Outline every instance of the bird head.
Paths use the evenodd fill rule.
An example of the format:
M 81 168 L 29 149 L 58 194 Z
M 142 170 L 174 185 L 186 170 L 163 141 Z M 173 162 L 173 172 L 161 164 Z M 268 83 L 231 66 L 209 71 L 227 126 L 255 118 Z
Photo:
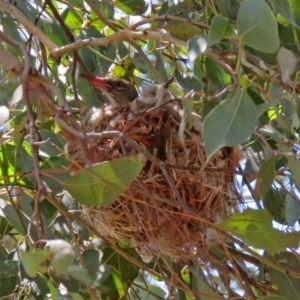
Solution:
M 87 80 L 96 87 L 101 89 L 105 94 L 108 98 L 111 103 L 114 107 L 123 105 L 127 104 L 131 102 L 139 96 L 135 88 L 131 83 L 124 79 L 111 77 L 112 78 L 106 78 L 85 74 L 80 75 Z
M 159 85 L 151 85 L 145 88 L 142 92 L 139 97 L 134 100 L 130 105 L 131 111 L 136 114 L 138 114 L 142 112 L 152 108 L 163 104 L 166 103 L 171 100 L 173 96 L 169 89 L 162 84 L 157 84 Z

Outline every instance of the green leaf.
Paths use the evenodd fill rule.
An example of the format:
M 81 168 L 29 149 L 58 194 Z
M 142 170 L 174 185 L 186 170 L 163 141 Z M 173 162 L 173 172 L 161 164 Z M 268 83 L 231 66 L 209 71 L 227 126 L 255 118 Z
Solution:
M 156 50 L 155 53 L 156 61 L 155 65 L 155 69 L 159 72 L 161 76 L 165 81 L 169 79 L 169 77 L 166 69 L 165 62 L 165 58 L 164 58 L 162 50 Z M 156 43 L 156 47 L 160 48 L 163 47 L 161 42 L 160 40 L 156 40 L 155 43 Z
M 0 180 L 1 184 L 7 184 L 7 182 L 10 182 L 5 178 L 9 178 L 15 176 L 14 160 L 14 156 L 13 154 L 15 150 L 14 146 L 10 144 L 3 144 L 2 146 L 1 144 L 0 155 L 0 170 L 1 168 L 0 175 Z
M 233 20 L 236 20 L 237 16 L 237 10 L 240 4 L 239 4 L 238 0 L 225 0 L 227 1 L 221 0 L 217 0 L 217 2 L 220 12 L 223 16 Z
M 286 158 L 288 159 L 288 163 L 290 170 L 291 168 L 292 176 L 292 180 L 298 190 L 300 190 L 300 159 L 298 159 L 297 160 L 296 155 L 290 155 L 290 153 L 293 153 L 293 150 L 291 146 L 283 145 L 282 145 L 280 149 L 284 152 L 286 152 L 287 153 Z
M 135 66 L 138 71 L 145 74 L 149 71 L 149 68 L 141 58 L 139 54 L 136 52 L 135 52 L 131 60 L 132 60 L 132 62 Z
M 85 8 L 84 7 L 84 1 L 82 0 L 72 0 L 72 2 L 71 2 L 73 7 Z
M 0 278 L 9 278 L 13 276 L 18 275 L 19 270 L 18 261 L 8 260 L 4 262 L 1 262 L 0 265 Z
M 13 18 L 9 17 L 4 17 L 2 14 L 1 17 L 1 21 L 2 31 L 8 36 L 16 41 L 21 42 L 22 42 L 22 38 L 20 30 L 19 30 L 16 22 Z M 6 50 L 7 50 L 12 54 L 17 57 L 21 57 L 20 49 L 9 45 L 5 45 Z
M 65 189 L 78 201 L 84 204 L 94 206 L 103 206 L 109 204 L 124 192 L 125 192 L 132 182 L 139 174 L 144 165 L 134 157 L 126 157 L 118 160 L 100 163 L 77 173 L 67 181 L 62 183 Z
M 84 251 L 82 255 L 82 259 L 83 257 L 85 267 L 88 269 L 92 277 L 95 277 L 100 265 L 100 252 L 94 249 L 89 249 L 85 251 Z
M 286 215 L 286 220 L 289 226 L 294 226 L 296 222 L 300 220 L 300 200 L 295 191 L 294 187 L 291 187 L 290 191 L 289 192 L 286 197 L 286 205 L 285 209 Z
M 203 90 L 204 84 L 203 80 L 206 78 L 206 71 L 204 69 L 204 64 L 201 56 L 196 60 L 194 62 L 194 75 L 198 81 L 199 83 L 199 87 L 202 91 Z
M 279 13 L 284 17 L 287 22 L 296 27 L 299 28 L 296 22 L 295 21 L 293 16 L 291 12 L 291 8 L 289 2 L 286 0 L 271 0 L 271 1 L 278 13 Z M 299 3 L 298 4 L 299 6 Z
M 187 24 L 182 24 L 182 23 L 179 25 L 173 25 L 167 24 L 162 27 L 167 30 L 170 34 L 176 38 L 186 41 L 193 37 L 201 35 L 203 32 L 202 30 L 195 26 L 191 24 L 185 23 Z
M 193 76 L 191 76 L 183 77 L 179 70 L 176 68 L 174 73 L 174 77 L 181 87 L 182 88 L 186 91 L 190 91 L 194 89 L 196 91 L 201 91 L 201 84 L 197 78 Z
M 70 299 L 75 300 L 87 300 L 87 298 L 84 298 L 81 294 L 77 293 L 70 293 L 71 299 L 69 298 L 65 298 L 67 299 L 63 298 L 63 299 L 59 298 L 59 299 L 64 300 L 72 300 Z
M 24 112 L 22 113 L 17 115 L 11 123 L 11 124 L 15 129 L 13 133 L 12 134 L 13 139 L 17 147 L 19 147 L 23 141 L 25 136 L 27 132 L 27 130 L 25 130 L 25 128 L 27 121 L 27 117 L 26 112 Z
M 27 252 L 21 249 L 19 249 L 20 258 L 25 271 L 30 278 L 32 278 L 36 277 L 37 273 L 46 273 L 47 271 L 46 261 L 49 259 L 51 253 L 47 250 L 39 251 L 35 251 Z
M 33 170 L 34 168 L 33 163 L 32 156 L 30 152 L 31 151 L 30 147 L 29 143 L 28 145 L 25 141 L 21 144 L 23 145 L 17 149 L 16 154 L 16 162 L 18 167 L 19 167 L 21 172 L 29 172 Z
M 75 265 L 69 265 L 67 269 L 69 276 L 70 276 L 82 283 L 87 284 L 91 284 L 93 280 L 93 279 L 88 269 L 87 268 L 83 268 Z
M 45 161 L 41 167 L 41 170 L 43 170 L 44 176 L 43 175 L 43 180 L 47 187 L 52 193 L 57 194 L 55 193 L 60 193 L 63 189 L 60 182 L 66 180 L 70 178 L 70 174 L 67 170 L 67 168 L 70 164 L 68 160 L 65 158 L 61 156 L 55 156 L 45 160 Z M 49 173 L 49 176 L 47 176 L 47 173 Z
M 274 282 L 278 288 L 278 292 L 275 294 L 282 299 L 300 299 L 300 290 L 299 279 L 293 277 L 288 275 L 288 270 L 291 270 L 295 272 L 300 273 L 300 268 L 299 259 L 294 253 L 290 252 L 285 252 L 275 255 L 275 257 L 268 257 L 269 259 L 274 260 L 275 263 L 279 265 L 286 270 L 286 273 L 281 272 L 273 268 L 269 267 L 269 273 L 271 277 L 272 282 Z
M 8 234 L 13 228 L 4 217 L 0 217 L 0 239 L 2 239 L 4 235 Z
M 251 210 L 249 209 L 240 214 L 237 214 L 230 218 L 215 225 L 223 231 L 229 232 L 247 244 L 257 248 L 266 250 L 272 255 L 286 250 L 287 247 L 298 247 L 298 242 L 300 237 L 300 233 L 296 232 L 285 232 L 272 228 L 272 216 L 265 210 Z
M 241 5 L 238 14 L 237 24 L 238 32 L 242 42 L 248 46 L 259 51 L 267 53 L 272 53 L 276 52 L 279 48 L 280 44 L 278 33 L 277 22 L 275 16 L 270 8 L 264 0 L 245 0 Z
M 282 76 L 282 80 L 283 82 L 287 82 L 290 78 L 290 75 L 292 75 L 296 68 L 297 64 L 297 58 L 293 52 L 283 47 L 281 47 L 277 55 L 277 60 L 279 64 L 281 71 Z
M 1 298 L 4 299 L 10 297 L 8 295 L 12 294 L 16 288 L 16 284 L 17 286 L 19 283 L 18 276 L 13 276 L 15 277 L 5 278 L 0 279 L 0 300 Z M 8 296 L 8 297 L 4 297 L 4 296 Z
M 213 45 L 217 43 L 221 40 L 228 37 L 232 36 L 234 32 L 233 28 L 227 19 L 220 16 L 215 16 L 212 21 L 211 26 L 211 28 L 207 44 L 208 49 L 209 48 Z
M 137 279 L 131 287 L 129 297 L 122 297 L 121 300 L 129 299 L 133 299 L 137 300 L 140 299 L 155 300 L 160 299 L 166 299 L 167 294 L 166 289 L 160 286 L 153 284 L 146 283 L 144 279 L 140 279 L 140 280 Z
M 62 152 L 58 150 L 59 149 L 53 147 L 53 143 L 62 150 L 65 144 L 65 141 L 61 135 L 50 130 L 48 130 L 44 128 L 39 127 L 39 133 L 43 141 L 50 139 L 52 143 L 43 143 L 39 145 L 39 149 L 41 152 L 45 152 L 49 157 L 55 156 L 56 158 Z M 30 137 L 29 137 L 25 139 L 29 144 L 30 142 Z
M 76 11 L 68 8 L 63 12 L 63 16 L 64 22 L 69 28 L 77 31 L 82 25 L 83 21 L 81 17 L 78 13 L 80 12 L 80 10 Z
M 142 0 L 116 0 L 114 3 L 114 5 L 127 14 L 131 15 L 135 15 L 137 16 L 142 14 L 146 12 L 147 8 L 146 2 Z
M 31 292 L 34 297 L 34 299 L 38 300 L 42 300 L 47 299 L 47 296 L 48 298 L 50 292 L 51 292 L 47 283 L 47 279 L 49 281 L 48 277 L 46 275 L 45 278 L 42 274 L 38 274 L 38 278 L 33 281 L 35 288 L 32 289 Z M 56 299 L 56 297 L 58 294 L 58 288 L 56 287 L 53 288 L 57 291 L 51 294 L 52 298 L 52 299 Z
M 128 289 L 131 285 L 133 281 L 139 274 L 139 269 L 133 264 L 124 257 L 119 254 L 111 248 L 106 248 L 103 252 L 102 262 L 107 265 L 111 266 L 111 270 L 110 274 L 107 278 L 102 284 L 101 286 L 105 291 L 106 299 L 119 299 L 126 294 Z M 136 255 L 132 249 L 127 249 L 128 255 L 132 256 Z
M 221 66 L 213 60 L 208 57 L 207 57 L 205 61 L 205 66 L 209 80 L 209 88 L 211 89 L 216 88 L 220 88 L 220 86 L 226 85 L 231 83 L 231 76 L 225 72 Z
M 7 220 L 13 228 L 17 230 L 21 235 L 26 235 L 27 233 L 27 229 L 29 224 L 29 220 L 30 218 L 24 214 L 24 212 L 16 208 L 15 208 L 10 204 L 7 203 L 1 207 L 3 213 Z M 30 235 L 33 240 L 38 240 L 37 228 L 35 224 L 31 224 L 30 231 Z
M 266 193 L 266 194 L 263 200 L 263 204 L 264 206 L 273 217 L 274 221 L 275 221 L 281 224 L 286 224 L 285 211 L 285 200 L 287 193 L 287 192 L 281 189 L 280 190 L 272 189 Z
M 299 0 L 288 0 L 289 6 L 290 4 L 291 12 L 294 16 L 295 15 L 299 13 L 300 11 Z
M 189 59 L 193 61 L 197 59 L 198 56 L 204 53 L 207 47 L 207 43 L 208 37 L 206 36 L 198 36 L 191 38 L 188 42 L 188 55 Z
M 257 114 L 255 106 L 252 100 L 247 93 L 246 90 L 241 90 L 239 89 L 230 94 L 227 99 L 213 109 L 206 117 L 203 124 L 203 137 L 205 149 L 209 158 L 219 149 L 224 146 L 234 146 L 243 142 L 250 137 L 252 130 L 256 123 L 257 119 Z
M 114 77 L 125 78 L 126 74 L 126 70 L 123 66 L 119 65 L 115 64 L 117 65 L 114 65 L 111 72 L 111 76 Z
M 191 278 L 192 282 L 192 286 L 191 284 L 192 289 L 200 293 L 201 293 L 201 296 L 202 297 L 198 296 L 194 299 L 204 300 L 208 300 L 216 298 L 217 299 L 218 298 L 218 294 L 211 288 L 208 281 L 205 277 L 204 273 L 199 266 L 189 266 L 189 270 L 190 270 L 192 274 Z
M 57 45 L 62 46 L 68 43 L 68 39 L 63 29 L 55 19 L 49 18 L 40 18 L 38 24 L 37 22 L 37 26 Z
M 260 168 L 258 175 L 255 189 L 255 193 L 262 199 L 271 188 L 271 186 L 275 176 L 275 157 L 273 156 L 268 159 L 264 161 L 264 162 Z

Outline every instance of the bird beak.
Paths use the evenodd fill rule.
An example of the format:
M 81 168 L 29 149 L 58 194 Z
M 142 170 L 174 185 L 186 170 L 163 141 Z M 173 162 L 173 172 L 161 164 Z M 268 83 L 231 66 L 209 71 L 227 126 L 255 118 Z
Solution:
M 107 78 L 104 78 L 92 75 L 86 74 L 81 74 L 81 77 L 85 79 L 90 82 L 90 83 L 96 87 L 101 89 L 104 93 L 108 99 L 108 100 L 113 107 L 116 107 L 117 105 L 116 101 L 115 100 L 110 93 L 111 92 L 113 88 L 106 79 Z
M 81 74 L 81 78 L 82 77 L 88 81 L 95 86 L 102 89 L 107 90 L 109 89 L 109 87 L 107 83 L 104 78 L 92 75 L 86 74 Z

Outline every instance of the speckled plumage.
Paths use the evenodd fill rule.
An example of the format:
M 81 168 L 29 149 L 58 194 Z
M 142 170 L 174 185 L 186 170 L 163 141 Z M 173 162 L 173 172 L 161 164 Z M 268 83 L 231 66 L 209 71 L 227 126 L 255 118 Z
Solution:
M 134 86 L 128 81 L 121 78 L 112 78 L 114 77 L 106 78 L 99 77 L 92 75 L 84 74 L 80 75 L 87 80 L 96 87 L 102 90 L 107 97 L 111 105 L 114 107 L 125 105 L 131 102 L 139 96 Z

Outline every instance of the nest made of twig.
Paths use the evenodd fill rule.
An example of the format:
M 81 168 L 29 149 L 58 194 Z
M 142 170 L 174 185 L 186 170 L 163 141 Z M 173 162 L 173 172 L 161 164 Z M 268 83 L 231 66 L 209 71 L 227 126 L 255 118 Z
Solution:
M 118 130 L 137 143 L 160 161 L 160 165 L 150 161 L 144 153 L 127 143 L 116 138 L 96 140 L 89 140 L 88 146 L 93 162 L 101 162 L 121 158 L 125 156 L 134 155 L 144 162 L 144 168 L 138 177 L 131 185 L 126 194 L 121 196 L 112 203 L 104 207 L 84 207 L 84 214 L 87 220 L 102 234 L 120 241 L 127 241 L 138 251 L 144 261 L 149 261 L 157 256 L 165 255 L 178 260 L 186 260 L 198 254 L 207 244 L 207 221 L 214 223 L 226 218 L 235 211 L 238 195 L 235 188 L 234 179 L 234 173 L 239 157 L 238 148 L 224 148 L 220 150 L 211 158 L 204 171 L 200 171 L 207 159 L 201 134 L 201 125 L 197 124 L 196 128 L 184 130 L 183 141 L 178 134 L 180 120 L 171 113 L 162 109 L 153 110 L 134 117 L 127 106 L 116 110 L 106 107 L 96 109 L 90 109 L 83 117 L 83 129 L 89 132 L 100 132 L 104 130 Z M 72 152 L 71 145 L 66 150 L 81 164 L 82 156 L 78 150 Z M 188 212 L 182 208 L 181 200 L 188 209 Z

